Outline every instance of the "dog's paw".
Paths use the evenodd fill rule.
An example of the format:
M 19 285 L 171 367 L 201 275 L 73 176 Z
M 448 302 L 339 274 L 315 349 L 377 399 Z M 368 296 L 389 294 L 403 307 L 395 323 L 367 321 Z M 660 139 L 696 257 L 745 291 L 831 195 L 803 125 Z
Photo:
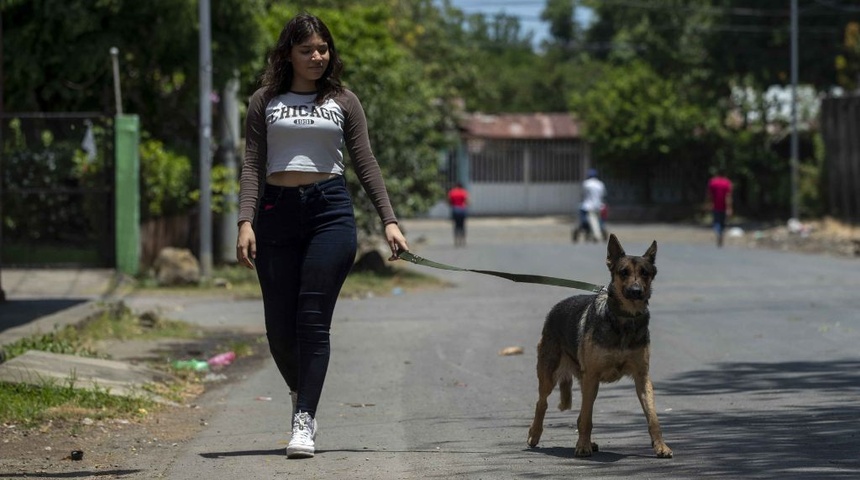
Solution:
M 541 433 L 535 433 L 529 432 L 528 441 L 527 440 L 528 446 L 533 448 L 537 446 L 539 442 L 541 435 L 542 431 Z
M 672 450 L 664 443 L 660 442 L 660 443 L 654 445 L 654 449 L 656 454 L 658 458 L 672 458 L 673 454 Z
M 592 456 L 593 452 L 597 452 L 599 449 L 597 444 L 592 442 L 587 442 L 584 444 L 578 442 L 574 452 L 576 457 L 588 457 Z

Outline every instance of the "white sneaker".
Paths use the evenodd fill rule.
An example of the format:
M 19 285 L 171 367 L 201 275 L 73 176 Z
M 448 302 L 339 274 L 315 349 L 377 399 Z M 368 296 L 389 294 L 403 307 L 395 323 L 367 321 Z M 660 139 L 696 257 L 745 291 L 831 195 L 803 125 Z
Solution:
M 286 450 L 288 458 L 310 458 L 314 456 L 315 450 L 314 441 L 316 433 L 316 422 L 307 412 L 299 412 L 294 415 L 292 430 L 292 436 Z

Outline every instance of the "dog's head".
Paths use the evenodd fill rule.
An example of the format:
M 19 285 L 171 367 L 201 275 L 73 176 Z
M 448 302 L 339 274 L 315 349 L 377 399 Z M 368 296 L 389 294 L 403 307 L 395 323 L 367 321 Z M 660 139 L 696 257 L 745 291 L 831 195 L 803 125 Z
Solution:
M 624 311 L 633 315 L 643 312 L 647 307 L 651 294 L 651 284 L 658 270 L 655 264 L 657 246 L 655 240 L 642 256 L 628 256 L 615 235 L 611 234 L 609 239 L 606 263 L 611 275 L 611 279 L 609 287 L 611 295 L 617 300 Z

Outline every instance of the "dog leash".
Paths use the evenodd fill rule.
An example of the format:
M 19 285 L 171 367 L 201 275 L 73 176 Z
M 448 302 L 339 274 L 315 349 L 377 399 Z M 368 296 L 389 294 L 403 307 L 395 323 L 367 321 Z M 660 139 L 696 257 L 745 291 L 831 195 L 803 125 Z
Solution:
M 456 271 L 463 271 L 495 276 L 503 278 L 520 283 L 528 283 L 566 287 L 598 293 L 604 286 L 585 282 L 554 277 L 528 274 L 517 274 L 497 271 L 462 268 L 441 263 L 427 259 L 408 251 L 398 253 L 398 258 L 415 264 L 443 270 Z

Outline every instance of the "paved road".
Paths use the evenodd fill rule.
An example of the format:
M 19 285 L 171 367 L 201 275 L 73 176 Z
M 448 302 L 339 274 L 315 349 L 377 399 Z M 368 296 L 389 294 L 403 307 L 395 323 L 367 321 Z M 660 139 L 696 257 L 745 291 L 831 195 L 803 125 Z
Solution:
M 173 450 L 162 466 L 153 466 L 152 477 L 176 479 L 294 478 L 347 479 L 496 479 L 586 477 L 593 479 L 660 478 L 682 479 L 715 478 L 843 479 L 860 478 L 860 348 L 860 270 L 857 260 L 732 247 L 714 248 L 707 230 L 618 225 L 614 229 L 629 253 L 643 253 L 652 239 L 658 240 L 656 291 L 652 300 L 652 370 L 659 416 L 675 459 L 656 459 L 650 447 L 644 419 L 629 379 L 602 388 L 595 409 L 595 436 L 601 451 L 588 459 L 573 458 L 575 412 L 550 410 L 539 449 L 526 448 L 527 431 L 536 399 L 535 350 L 544 314 L 556 301 L 576 292 L 557 287 L 518 284 L 494 277 L 407 266 L 454 282 L 457 288 L 339 302 L 333 329 L 333 357 L 318 417 L 321 426 L 314 460 L 288 461 L 285 457 L 289 399 L 272 361 L 239 385 L 208 398 L 218 412 L 201 435 Z M 607 281 L 604 245 L 571 245 L 568 224 L 553 218 L 532 221 L 490 220 L 469 222 L 469 247 L 453 249 L 449 223 L 429 220 L 404 222 L 414 251 L 433 260 L 470 267 L 550 275 L 601 283 Z M 181 304 L 171 316 L 211 326 L 259 327 L 263 313 L 259 302 L 213 302 Z M 522 345 L 524 355 L 498 356 L 500 348 Z M 255 401 L 260 396 L 273 397 L 271 402 Z
M 526 449 L 526 434 L 535 403 L 534 349 L 545 312 L 559 299 L 576 292 L 556 287 L 517 284 L 493 277 L 407 266 L 451 281 L 456 288 L 340 302 L 335 319 L 332 363 L 319 414 L 318 456 L 310 461 L 288 461 L 285 457 L 289 400 L 272 362 L 239 384 L 205 397 L 215 413 L 206 429 L 193 440 L 164 451 L 164 461 L 133 478 L 210 479 L 324 478 L 375 479 L 461 478 L 478 479 L 586 477 L 600 479 L 631 478 L 717 478 L 846 479 L 859 477 L 860 383 L 858 260 L 738 248 L 715 249 L 708 230 L 656 225 L 612 227 L 630 253 L 642 253 L 653 238 L 658 241 L 658 274 L 652 306 L 652 371 L 665 438 L 676 454 L 672 460 L 654 458 L 642 416 L 629 379 L 601 389 L 595 413 L 595 436 L 602 450 L 590 459 L 573 459 L 575 412 L 549 411 L 540 449 Z M 604 246 L 569 244 L 569 223 L 552 218 L 529 220 L 480 219 L 469 222 L 469 248 L 454 250 L 447 221 L 408 221 L 405 225 L 414 251 L 430 259 L 470 267 L 550 275 L 601 283 L 607 280 Z M 4 322 L 46 298 L 76 303 L 105 295 L 112 272 L 66 272 L 62 275 L 4 271 L 3 283 L 13 301 L 1 309 Z M 156 305 L 173 317 L 205 325 L 261 331 L 261 303 L 142 298 L 128 300 L 133 307 L 147 309 Z M 496 353 L 506 346 L 523 346 L 523 356 L 500 356 Z M 30 326 L 24 319 L 22 325 L 0 332 L 4 336 Z

